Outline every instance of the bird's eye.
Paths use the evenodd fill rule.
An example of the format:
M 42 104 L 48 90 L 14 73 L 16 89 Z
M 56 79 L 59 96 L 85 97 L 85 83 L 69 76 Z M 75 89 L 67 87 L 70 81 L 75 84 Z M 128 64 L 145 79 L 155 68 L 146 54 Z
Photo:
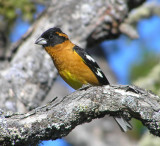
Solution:
M 49 34 L 49 39 L 52 39 L 53 37 L 52 33 L 50 36 Z

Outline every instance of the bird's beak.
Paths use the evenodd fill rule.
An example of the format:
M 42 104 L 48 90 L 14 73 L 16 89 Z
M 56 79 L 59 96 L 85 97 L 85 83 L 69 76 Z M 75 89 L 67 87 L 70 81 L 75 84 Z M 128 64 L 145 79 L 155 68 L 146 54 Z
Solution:
M 47 40 L 41 37 L 39 37 L 35 42 L 35 44 L 42 45 L 46 45 L 47 44 Z

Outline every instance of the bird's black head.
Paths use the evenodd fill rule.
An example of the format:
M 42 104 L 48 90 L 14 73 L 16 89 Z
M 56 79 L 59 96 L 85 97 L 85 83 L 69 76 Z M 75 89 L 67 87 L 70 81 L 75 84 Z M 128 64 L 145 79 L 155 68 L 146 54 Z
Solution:
M 54 27 L 55 28 L 51 28 L 46 31 L 36 40 L 35 44 L 42 45 L 45 47 L 50 47 L 48 46 L 54 47 L 55 45 L 63 43 L 65 40 L 68 40 L 68 36 L 64 33 L 62 32 L 60 28 Z

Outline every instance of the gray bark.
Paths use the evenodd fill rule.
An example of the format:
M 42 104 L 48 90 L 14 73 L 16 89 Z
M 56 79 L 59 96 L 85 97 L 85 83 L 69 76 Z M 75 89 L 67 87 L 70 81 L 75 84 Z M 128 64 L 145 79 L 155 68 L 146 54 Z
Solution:
M 21 145 L 36 144 L 40 140 L 55 139 L 63 137 L 67 135 L 73 129 L 78 125 L 85 122 L 89 122 L 93 119 L 97 118 L 101 118 L 108 114 L 112 116 L 117 116 L 121 115 L 127 119 L 135 118 L 141 120 L 142 123 L 149 129 L 151 133 L 157 136 L 160 136 L 160 97 L 148 91 L 139 88 L 135 86 L 127 86 L 115 85 L 117 86 L 89 87 L 85 87 L 69 95 L 64 97 L 60 102 L 56 102 L 56 98 L 44 106 L 35 109 L 25 114 L 7 113 L 1 111 L 1 123 L 0 144 L 10 145 L 12 144 L 17 145 Z

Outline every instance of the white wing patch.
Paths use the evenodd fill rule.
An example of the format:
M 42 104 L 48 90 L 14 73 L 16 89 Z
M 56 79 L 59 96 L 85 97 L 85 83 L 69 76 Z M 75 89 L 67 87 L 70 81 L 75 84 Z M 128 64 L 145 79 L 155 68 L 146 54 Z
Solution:
M 97 68 L 97 72 L 96 73 L 99 77 L 103 78 L 103 76 L 101 72 L 99 71 L 101 70 Z
M 86 54 L 86 58 L 91 61 L 94 62 L 96 61 L 91 57 L 92 56 L 87 55 Z
M 104 78 L 103 74 L 100 72 L 102 72 L 100 68 L 97 67 L 99 66 L 95 67 L 96 70 L 95 74 L 101 78 Z M 84 56 L 87 58 L 87 59 L 95 64 L 96 62 L 91 56 L 87 55 Z M 96 63 L 96 65 L 97 65 L 97 64 Z

